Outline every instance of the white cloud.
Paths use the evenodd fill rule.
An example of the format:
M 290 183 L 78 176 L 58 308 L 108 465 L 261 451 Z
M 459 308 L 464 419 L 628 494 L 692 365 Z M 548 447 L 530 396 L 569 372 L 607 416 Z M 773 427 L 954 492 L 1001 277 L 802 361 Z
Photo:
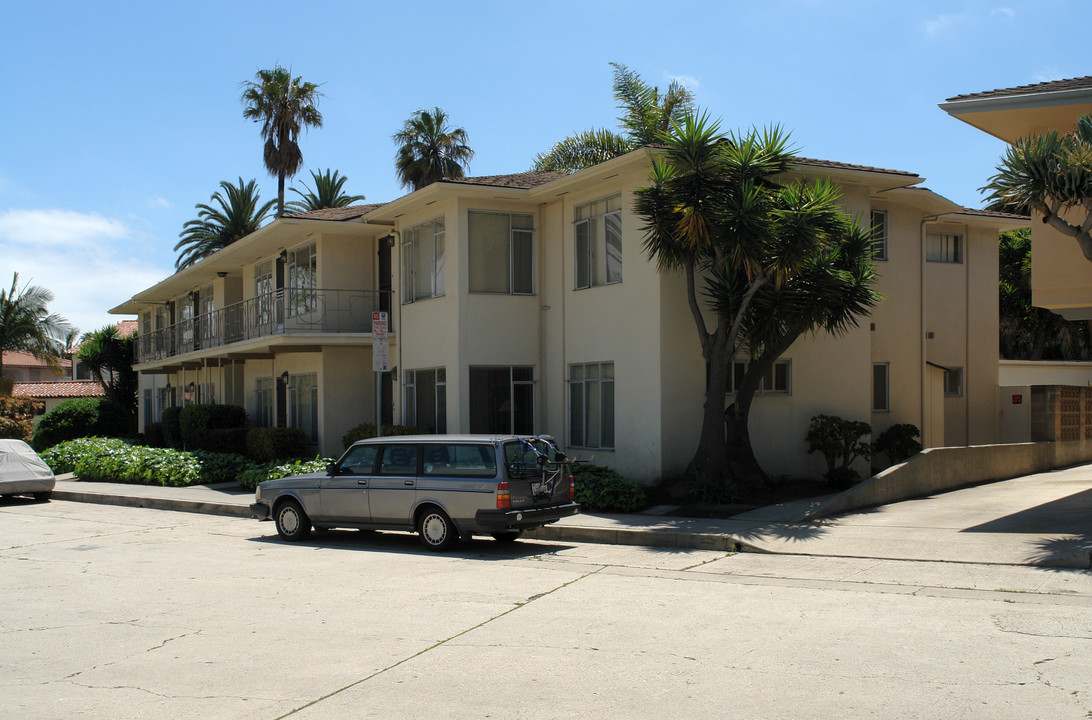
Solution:
M 108 310 L 171 274 L 171 268 L 157 267 L 134 256 L 133 245 L 146 241 L 122 221 L 97 215 L 60 210 L 10 210 L 0 213 L 0 284 L 10 286 L 12 272 L 18 272 L 20 287 L 28 283 L 49 289 L 56 296 L 48 309 L 63 316 L 81 331 L 94 330 L 124 318 L 108 315 Z
M 999 7 L 991 9 L 990 13 L 992 17 L 1001 17 L 1010 20 L 1014 18 L 1015 14 L 1013 9 L 1006 7 Z
M 923 22 L 922 27 L 926 35 L 931 38 L 936 38 L 949 32 L 963 21 L 964 15 L 956 15 L 942 14 L 934 19 Z
M 121 239 L 129 235 L 130 231 L 122 222 L 97 215 L 56 209 L 50 210 L 11 210 L 0 213 L 0 242 L 6 242 L 42 246 L 82 246 L 88 243 Z
M 157 209 L 169 209 L 173 206 L 168 200 L 162 197 L 156 197 L 148 201 L 149 207 Z
M 699 86 L 699 81 L 692 76 L 684 75 L 668 75 L 669 80 L 678 82 L 685 87 L 692 89 L 697 89 Z

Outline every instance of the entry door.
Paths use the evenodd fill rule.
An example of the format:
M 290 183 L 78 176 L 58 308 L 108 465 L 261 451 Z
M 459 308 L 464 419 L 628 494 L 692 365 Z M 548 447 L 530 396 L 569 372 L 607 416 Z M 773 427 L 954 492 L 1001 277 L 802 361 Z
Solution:
M 372 445 L 354 447 L 340 463 L 337 475 L 328 477 L 322 482 L 320 498 L 321 515 L 328 521 L 357 522 L 368 522 L 371 516 L 369 498 L 370 486 L 380 446 Z
M 372 519 L 375 523 L 398 525 L 408 525 L 412 523 L 410 515 L 416 499 L 416 487 L 419 449 L 417 445 L 393 443 L 385 446 L 380 457 L 378 471 L 371 477 L 369 494 Z

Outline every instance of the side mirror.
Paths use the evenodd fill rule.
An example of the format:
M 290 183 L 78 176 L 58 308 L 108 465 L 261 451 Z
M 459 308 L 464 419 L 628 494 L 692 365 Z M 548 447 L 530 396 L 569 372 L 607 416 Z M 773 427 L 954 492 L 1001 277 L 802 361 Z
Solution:
M 327 474 L 330 476 L 335 476 L 339 474 L 338 466 L 336 462 L 330 462 L 326 467 Z

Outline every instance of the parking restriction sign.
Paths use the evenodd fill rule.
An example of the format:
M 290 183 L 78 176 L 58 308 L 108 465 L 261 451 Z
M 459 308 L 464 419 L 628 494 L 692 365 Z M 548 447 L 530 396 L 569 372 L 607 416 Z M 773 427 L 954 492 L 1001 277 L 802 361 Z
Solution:
M 372 313 L 372 333 L 374 338 L 378 340 L 387 338 L 388 334 L 388 312 L 382 311 L 376 311 Z

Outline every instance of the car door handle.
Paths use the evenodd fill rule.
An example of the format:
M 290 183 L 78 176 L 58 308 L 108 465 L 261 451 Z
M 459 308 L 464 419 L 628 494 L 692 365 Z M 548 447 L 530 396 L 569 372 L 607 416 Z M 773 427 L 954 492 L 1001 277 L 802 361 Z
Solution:
M 416 483 L 415 482 L 414 480 L 405 480 L 404 483 L 405 486 L 412 486 Z
M 361 486 L 367 486 L 367 480 L 365 479 L 359 479 L 358 481 L 357 479 L 357 484 Z

